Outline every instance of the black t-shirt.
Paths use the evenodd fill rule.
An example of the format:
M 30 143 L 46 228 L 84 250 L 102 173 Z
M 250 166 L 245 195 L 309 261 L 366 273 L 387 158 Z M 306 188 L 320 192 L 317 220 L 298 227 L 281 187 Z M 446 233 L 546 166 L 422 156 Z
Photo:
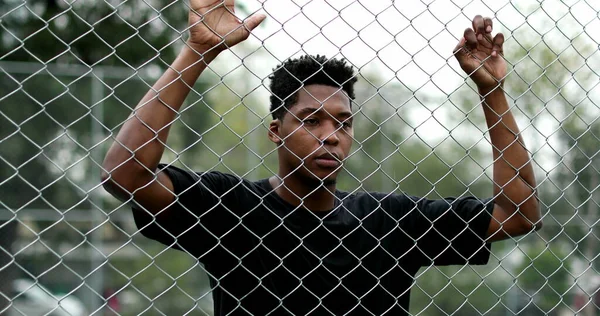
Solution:
M 366 192 L 355 193 L 335 192 L 339 202 L 333 210 L 326 212 L 315 212 L 289 204 L 276 194 L 266 178 L 255 182 L 219 172 L 193 173 L 170 166 L 164 170 L 171 179 L 178 198 L 168 212 L 154 216 L 144 210 L 134 207 L 135 222 L 144 236 L 188 253 L 203 263 L 211 282 L 216 315 L 264 315 L 347 314 L 404 315 L 408 313 L 409 293 L 419 267 L 434 265 L 487 264 L 491 246 L 484 241 L 494 202 L 471 197 L 432 200 L 404 195 Z

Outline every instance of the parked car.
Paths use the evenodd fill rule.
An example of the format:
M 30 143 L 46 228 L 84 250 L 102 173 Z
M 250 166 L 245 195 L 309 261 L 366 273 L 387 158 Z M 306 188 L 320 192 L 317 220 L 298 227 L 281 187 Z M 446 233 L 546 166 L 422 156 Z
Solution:
M 40 316 L 44 315 L 51 316 L 81 316 L 88 315 L 84 305 L 78 298 L 73 295 L 66 296 L 52 293 L 41 285 L 30 280 L 22 279 L 13 280 L 13 299 L 11 307 L 8 310 L 8 316 Z

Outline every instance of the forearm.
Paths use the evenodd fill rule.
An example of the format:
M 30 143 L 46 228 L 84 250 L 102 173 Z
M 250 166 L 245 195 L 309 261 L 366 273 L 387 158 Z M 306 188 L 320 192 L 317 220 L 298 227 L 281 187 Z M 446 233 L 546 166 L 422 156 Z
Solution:
M 488 94 L 482 92 L 484 102 L 483 107 L 492 145 L 494 163 L 493 170 L 494 193 L 496 203 L 509 213 L 514 213 L 518 208 L 524 216 L 535 224 L 540 217 L 535 189 L 537 185 L 530 157 L 523 141 L 520 131 L 507 103 L 506 97 L 502 89 L 498 88 Z
M 162 156 L 170 128 L 191 88 L 207 65 L 216 57 L 217 52 L 210 52 L 202 55 L 200 51 L 196 52 L 185 46 L 171 66 L 145 95 L 121 129 L 106 156 L 103 167 L 110 173 L 123 164 L 127 163 L 131 167 L 144 169 L 155 170 Z

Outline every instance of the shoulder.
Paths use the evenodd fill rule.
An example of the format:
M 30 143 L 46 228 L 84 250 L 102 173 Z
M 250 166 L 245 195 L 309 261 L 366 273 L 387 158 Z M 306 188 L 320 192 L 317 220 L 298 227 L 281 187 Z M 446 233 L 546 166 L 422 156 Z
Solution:
M 209 190 L 217 195 L 221 195 L 229 193 L 252 192 L 258 193 L 267 191 L 264 187 L 263 180 L 256 181 L 252 181 L 233 174 L 214 170 L 210 171 L 195 171 L 171 165 L 163 164 L 159 164 L 159 172 L 165 172 L 173 182 L 177 193 L 186 191 L 194 188 L 204 190 Z

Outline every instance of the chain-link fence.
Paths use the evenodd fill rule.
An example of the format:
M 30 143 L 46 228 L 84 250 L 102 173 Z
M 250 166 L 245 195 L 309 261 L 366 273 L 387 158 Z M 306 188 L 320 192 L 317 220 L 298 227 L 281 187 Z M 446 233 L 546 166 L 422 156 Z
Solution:
M 0 2 L 0 315 L 348 314 L 475 315 L 600 315 L 600 241 L 598 201 L 600 136 L 598 90 L 600 5 L 592 1 L 253 1 L 238 1 L 228 9 L 244 20 L 260 11 L 267 17 L 245 40 L 211 60 L 208 53 L 183 69 L 176 68 L 190 42 L 189 1 L 91 1 L 11 0 Z M 484 60 L 506 60 L 507 76 L 501 90 L 527 148 L 527 161 L 515 166 L 511 152 L 522 145 L 514 137 L 504 149 L 493 135 L 508 119 L 492 123 L 498 99 L 478 89 L 456 60 L 453 50 L 477 14 L 492 17 L 493 33 L 504 33 L 504 54 Z M 501 220 L 500 232 L 512 233 L 511 219 L 528 217 L 528 196 L 517 202 L 507 183 L 525 181 L 527 165 L 533 168 L 544 228 L 522 235 L 515 233 L 490 247 L 486 231 L 496 220 L 496 207 L 506 195 L 518 212 Z M 314 105 L 312 113 L 300 114 L 288 106 L 279 125 L 273 122 L 270 103 Z M 148 176 L 151 147 L 162 149 L 158 176 Z M 340 69 L 327 73 L 343 57 L 356 74 L 339 82 Z M 310 53 L 307 64 L 285 70 L 277 65 Z M 351 115 L 345 114 L 348 88 L 334 89 L 350 82 L 355 78 Z M 510 170 L 515 180 L 496 183 L 501 191 L 493 191 L 499 170 Z M 324 189 L 326 179 L 339 170 L 335 195 Z M 274 86 L 294 92 L 271 103 Z M 156 128 L 153 112 L 173 119 Z M 186 81 L 186 75 L 203 69 L 198 81 Z M 180 109 L 173 96 L 182 95 L 191 87 Z M 213 23 L 195 14 L 197 25 Z M 305 85 L 294 89 L 289 77 Z M 154 86 L 162 75 L 175 76 Z M 142 144 L 131 145 L 150 130 Z M 317 71 L 299 75 L 317 64 Z M 331 121 L 336 127 L 322 133 Z

